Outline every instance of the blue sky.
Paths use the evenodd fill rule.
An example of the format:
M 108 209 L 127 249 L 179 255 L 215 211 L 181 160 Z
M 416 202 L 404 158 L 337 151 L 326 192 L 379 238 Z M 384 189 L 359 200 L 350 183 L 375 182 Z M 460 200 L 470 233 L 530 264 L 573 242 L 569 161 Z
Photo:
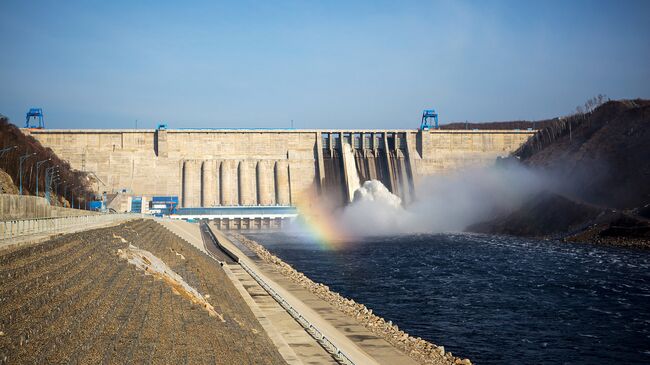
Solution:
M 136 1 L 22 1 L 4 0 L 0 2 L 0 112 L 22 126 L 26 110 L 32 106 L 44 107 L 48 128 L 134 128 L 136 119 L 140 128 L 152 128 L 161 120 L 173 127 L 289 127 L 292 119 L 296 128 L 417 128 L 423 108 L 437 108 L 442 122 L 540 119 L 569 113 L 588 98 L 602 92 L 612 98 L 650 97 L 650 1 L 269 1 L 197 2 Z

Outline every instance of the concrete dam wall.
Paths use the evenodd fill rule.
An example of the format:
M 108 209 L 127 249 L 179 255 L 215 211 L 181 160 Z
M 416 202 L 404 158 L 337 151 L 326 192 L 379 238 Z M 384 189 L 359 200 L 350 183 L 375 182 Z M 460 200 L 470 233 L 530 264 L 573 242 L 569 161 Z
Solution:
M 317 191 L 343 204 L 351 199 L 353 185 L 375 178 L 407 202 L 414 198 L 413 188 L 419 178 L 468 166 L 486 165 L 516 149 L 532 135 L 534 131 L 506 130 L 224 130 L 214 129 L 178 130 L 34 130 L 24 129 L 23 133 L 30 134 L 76 169 L 88 172 L 94 178 L 93 189 L 99 193 L 124 191 L 139 196 L 179 196 L 182 206 L 189 207 L 272 205 L 293 205 L 306 191 Z M 360 182 L 351 182 L 350 169 L 356 170 Z

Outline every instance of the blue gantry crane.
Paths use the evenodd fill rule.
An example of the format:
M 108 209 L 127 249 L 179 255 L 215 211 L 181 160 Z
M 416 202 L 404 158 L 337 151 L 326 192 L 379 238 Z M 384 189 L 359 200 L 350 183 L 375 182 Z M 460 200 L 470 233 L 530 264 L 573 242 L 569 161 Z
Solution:
M 423 111 L 421 123 L 420 128 L 422 130 L 428 130 L 432 128 L 438 129 L 439 128 L 438 121 L 438 113 L 433 109 L 429 109 Z M 435 124 L 433 126 L 431 122 L 432 121 L 432 119 Z
M 26 114 L 26 119 L 25 128 L 33 128 L 44 129 L 43 112 L 42 108 L 30 108 L 28 112 Z M 37 126 L 35 122 L 33 127 L 31 124 L 32 118 L 36 123 L 37 120 L 38 124 Z

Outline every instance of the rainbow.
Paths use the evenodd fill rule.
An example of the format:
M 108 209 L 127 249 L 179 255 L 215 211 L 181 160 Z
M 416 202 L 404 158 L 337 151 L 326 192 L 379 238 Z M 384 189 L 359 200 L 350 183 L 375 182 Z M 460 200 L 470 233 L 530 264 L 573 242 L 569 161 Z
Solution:
M 319 245 L 322 249 L 331 250 L 337 250 L 343 248 L 350 239 L 349 235 L 345 231 L 337 222 L 332 213 L 322 202 L 321 198 L 314 191 L 308 191 L 300 196 L 296 204 L 299 213 L 299 217 L 297 221 L 302 229 L 309 234 Z

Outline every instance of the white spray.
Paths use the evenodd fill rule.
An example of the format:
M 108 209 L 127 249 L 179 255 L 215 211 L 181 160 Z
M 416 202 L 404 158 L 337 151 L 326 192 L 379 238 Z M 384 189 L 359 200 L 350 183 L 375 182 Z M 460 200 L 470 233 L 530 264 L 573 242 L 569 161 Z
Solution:
M 500 214 L 517 209 L 523 202 L 525 198 L 552 185 L 552 181 L 540 174 L 520 166 L 477 168 L 460 171 L 446 175 L 431 176 L 421 180 L 416 187 L 417 200 L 406 208 L 401 205 L 400 198 L 391 193 L 377 180 L 367 181 L 355 192 L 353 202 L 345 208 L 337 219 L 340 226 L 347 232 L 357 235 L 376 235 L 410 233 L 428 233 L 462 231 L 469 225 L 490 219 Z

